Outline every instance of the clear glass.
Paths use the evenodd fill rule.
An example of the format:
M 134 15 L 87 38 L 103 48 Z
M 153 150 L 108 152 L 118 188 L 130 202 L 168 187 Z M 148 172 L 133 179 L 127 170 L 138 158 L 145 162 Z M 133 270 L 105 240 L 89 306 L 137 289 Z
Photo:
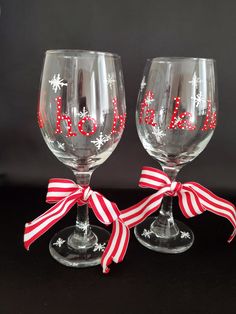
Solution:
M 53 50 L 46 53 L 42 76 L 38 113 L 38 121 L 44 140 L 51 151 L 59 160 L 73 171 L 77 184 L 85 187 L 89 185 L 91 176 L 94 170 L 107 159 L 116 147 L 121 137 L 124 128 L 126 115 L 125 94 L 121 61 L 119 55 L 108 53 L 78 50 Z M 52 256 L 58 261 L 66 266 L 79 267 L 86 267 L 99 264 L 101 257 L 109 238 L 109 233 L 103 228 L 89 225 L 88 209 L 87 205 L 78 206 L 75 226 L 69 227 L 57 233 L 50 242 L 49 249 Z
M 211 59 L 195 58 L 156 58 L 147 61 L 137 103 L 136 120 L 137 129 L 139 137 L 145 149 L 153 158 L 159 162 L 164 172 L 174 181 L 180 169 L 186 164 L 190 162 L 202 152 L 210 140 L 216 126 L 218 106 L 218 101 L 215 68 L 215 61 Z M 135 233 L 136 237 L 142 244 L 150 249 L 161 252 L 172 253 L 178 253 L 186 251 L 193 244 L 194 236 L 191 230 L 182 223 L 174 220 L 172 210 L 172 197 L 167 196 L 163 198 L 163 203 L 157 217 L 149 217 L 142 223 L 135 228 Z

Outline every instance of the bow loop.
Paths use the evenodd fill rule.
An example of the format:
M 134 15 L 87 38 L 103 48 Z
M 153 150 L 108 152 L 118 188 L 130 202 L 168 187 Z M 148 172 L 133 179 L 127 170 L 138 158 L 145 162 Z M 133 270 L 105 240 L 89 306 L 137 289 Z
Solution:
M 49 184 L 48 191 L 46 199 L 48 203 L 57 203 L 43 214 L 31 222 L 25 225 L 24 241 L 26 249 L 38 238 L 43 234 L 65 215 L 72 208 L 74 204 L 82 205 L 86 203 L 91 208 L 98 219 L 103 223 L 107 225 L 113 223 L 113 227 L 112 234 L 110 238 L 101 260 L 102 267 L 105 273 L 109 272 L 108 265 L 113 261 L 117 263 L 122 261 L 125 255 L 128 245 L 130 234 L 130 229 L 143 221 L 160 207 L 164 196 L 178 196 L 180 208 L 185 217 L 189 218 L 202 213 L 207 210 L 213 213 L 226 218 L 230 221 L 234 228 L 233 232 L 229 239 L 229 243 L 236 234 L 236 215 L 235 206 L 231 203 L 217 196 L 196 182 L 190 182 L 183 184 L 173 181 L 163 172 L 157 169 L 149 167 L 143 167 L 139 183 L 139 187 L 151 188 L 157 190 L 155 193 L 145 198 L 138 203 L 120 212 L 116 204 L 111 202 L 99 193 L 91 190 L 89 186 L 85 187 L 81 187 L 71 180 L 63 179 L 50 179 Z
M 31 222 L 26 224 L 25 227 L 24 240 L 25 248 L 28 249 L 33 242 L 42 235 L 66 214 L 76 203 L 81 206 L 87 203 L 88 205 L 93 211 L 95 215 L 102 223 L 107 225 L 113 223 L 113 231 L 106 248 L 103 254 L 101 263 L 103 268 L 103 273 L 108 273 L 109 271 L 108 265 L 113 261 L 117 263 L 123 260 L 128 245 L 130 232 L 124 221 L 122 220 L 119 209 L 115 203 L 111 202 L 101 194 L 92 190 L 89 186 L 83 187 L 70 180 L 64 179 L 51 179 L 49 182 L 47 197 L 47 202 L 56 204 L 43 214 Z
M 195 182 L 189 182 L 182 184 L 179 182 L 171 181 L 169 177 L 163 172 L 157 169 L 149 167 L 143 167 L 139 183 L 140 187 L 152 188 L 159 191 L 141 201 L 137 204 L 121 212 L 124 220 L 125 220 L 127 225 L 131 227 L 138 223 L 142 222 L 144 219 L 155 211 L 160 207 L 162 200 L 165 195 L 172 196 L 178 196 L 180 209 L 186 218 L 190 218 L 202 213 L 206 210 L 218 215 L 224 217 L 230 221 L 234 228 L 234 230 L 228 241 L 230 242 L 236 234 L 236 211 L 234 205 L 226 200 L 217 196 L 201 185 Z
M 97 218 L 104 224 L 110 224 L 118 218 L 120 213 L 115 203 L 111 202 L 102 195 L 101 194 L 91 190 L 89 186 L 83 187 L 70 180 L 64 179 L 51 179 L 49 182 L 48 191 L 46 199 L 47 203 L 57 203 L 43 214 L 25 225 L 24 243 L 27 250 L 33 242 L 42 235 L 64 216 L 66 215 L 75 204 L 82 205 L 88 202 L 88 205 L 93 211 Z

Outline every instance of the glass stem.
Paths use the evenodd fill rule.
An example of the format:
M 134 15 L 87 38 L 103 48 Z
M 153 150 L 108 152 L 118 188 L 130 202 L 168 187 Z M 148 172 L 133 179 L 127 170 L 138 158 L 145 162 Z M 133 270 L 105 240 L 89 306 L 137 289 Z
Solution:
M 151 226 L 151 230 L 159 237 L 166 239 L 173 237 L 174 237 L 179 234 L 179 230 L 177 226 L 174 221 L 172 210 L 173 202 L 173 197 L 171 196 L 165 196 L 163 199 L 162 205 L 157 218 L 153 223 Z M 170 167 L 163 165 L 162 164 L 162 168 L 164 172 L 168 175 L 171 180 L 171 181 L 175 181 L 177 175 L 181 167 Z
M 81 206 L 77 205 L 76 227 L 77 233 L 84 237 L 92 230 L 89 229 L 91 229 L 89 225 L 89 217 L 88 206 L 89 205 L 85 204 Z M 74 173 L 76 177 L 76 183 L 81 186 L 85 188 L 89 186 L 91 178 L 91 173 L 81 173 L 77 172 L 79 173 Z
M 75 249 L 81 249 L 88 248 L 92 246 L 96 243 L 96 235 L 92 232 L 91 227 L 89 223 L 89 219 L 88 206 L 89 205 L 85 204 L 81 206 L 77 206 L 77 212 L 75 228 L 74 232 L 69 239 L 69 243 L 68 244 Z M 91 173 L 89 172 L 74 172 L 76 179 L 76 183 L 81 186 L 85 188 L 90 185 Z

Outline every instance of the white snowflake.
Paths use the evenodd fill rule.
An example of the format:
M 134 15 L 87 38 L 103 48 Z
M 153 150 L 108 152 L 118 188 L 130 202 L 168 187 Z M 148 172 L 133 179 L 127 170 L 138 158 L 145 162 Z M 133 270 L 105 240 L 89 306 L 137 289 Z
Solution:
M 67 83 L 64 83 L 62 77 L 61 79 L 60 74 L 54 74 L 53 78 L 50 80 L 49 81 L 49 82 L 52 86 L 52 88 L 56 94 L 57 90 L 60 90 L 62 86 L 67 86 Z
M 63 143 L 61 143 L 57 141 L 58 147 L 58 148 L 63 150 L 64 152 L 65 150 L 65 144 Z
M 206 102 L 206 99 L 202 97 L 202 93 L 201 92 L 195 96 L 191 97 L 191 98 L 195 104 L 197 108 L 202 102 Z
M 183 120 L 179 117 L 178 117 L 175 119 L 174 126 L 177 126 L 179 122 L 181 122 Z
M 98 251 L 102 251 L 102 253 L 105 249 L 106 245 L 106 243 L 100 244 L 102 243 L 96 243 L 93 250 L 94 252 Z
M 190 83 L 194 86 L 195 86 L 201 82 L 201 79 L 196 76 L 196 74 L 195 72 L 191 81 L 187 81 Z
M 145 80 L 145 76 L 144 76 L 141 83 L 140 88 L 141 93 L 144 88 L 145 88 L 146 84 Z
M 87 222 L 80 222 L 77 224 L 76 225 L 79 229 L 83 231 L 87 231 L 87 229 L 89 225 Z
M 145 229 L 144 229 L 142 234 L 141 235 L 146 238 L 149 238 L 150 240 L 150 236 L 153 232 L 153 231 Z
M 148 95 L 145 100 L 145 102 L 149 105 L 151 105 L 152 102 L 154 102 L 154 99 L 149 95 Z
M 161 138 L 164 136 L 165 136 L 165 132 L 163 131 L 158 127 L 154 129 L 152 133 L 153 134 L 158 138 L 160 139 Z
M 60 238 L 58 238 L 56 242 L 52 244 L 55 246 L 61 247 L 66 241 Z
M 100 137 L 98 137 L 93 141 L 90 142 L 93 143 L 99 150 L 101 147 L 102 146 L 111 139 L 111 136 L 109 135 L 103 135 L 101 131 L 99 136 Z
M 190 239 L 191 237 L 189 232 L 180 231 L 181 235 L 181 238 L 186 238 Z
M 83 111 L 80 111 L 78 115 L 79 115 L 79 119 L 80 117 L 81 119 L 87 116 L 88 116 L 88 112 L 84 106 L 82 110 Z
M 106 84 L 111 88 L 114 86 L 112 85 L 116 82 L 116 78 L 115 80 L 112 74 L 108 74 L 107 79 L 105 79 Z

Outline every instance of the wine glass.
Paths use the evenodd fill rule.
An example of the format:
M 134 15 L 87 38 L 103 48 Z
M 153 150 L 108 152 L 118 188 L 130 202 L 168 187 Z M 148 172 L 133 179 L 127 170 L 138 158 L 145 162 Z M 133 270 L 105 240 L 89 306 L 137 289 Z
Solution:
M 179 171 L 185 164 L 190 162 L 202 152 L 212 137 L 216 124 L 218 104 L 216 83 L 215 66 L 215 61 L 211 59 L 195 58 L 170 58 L 160 57 L 147 61 L 137 103 L 136 120 L 137 129 L 139 137 L 145 149 L 153 158 L 159 162 L 163 170 L 169 177 L 174 182 Z M 148 248 L 156 251 L 168 253 L 180 253 L 185 251 L 193 245 L 194 237 L 193 232 L 183 223 L 173 219 L 172 208 L 172 196 L 164 197 L 162 205 L 157 217 L 149 217 L 135 228 L 135 235 L 139 242 Z
M 48 50 L 46 54 L 42 75 L 38 115 L 39 126 L 46 144 L 56 157 L 73 171 L 78 185 L 85 187 L 89 185 L 91 176 L 94 170 L 106 160 L 115 149 L 121 137 L 124 128 L 126 115 L 125 95 L 121 60 L 119 56 L 111 53 L 79 50 Z M 58 232 L 52 239 L 49 245 L 51 256 L 63 265 L 75 267 L 86 267 L 100 264 L 101 257 L 110 236 L 109 232 L 100 227 L 89 225 L 88 206 L 79 204 L 77 212 L 76 224 Z

